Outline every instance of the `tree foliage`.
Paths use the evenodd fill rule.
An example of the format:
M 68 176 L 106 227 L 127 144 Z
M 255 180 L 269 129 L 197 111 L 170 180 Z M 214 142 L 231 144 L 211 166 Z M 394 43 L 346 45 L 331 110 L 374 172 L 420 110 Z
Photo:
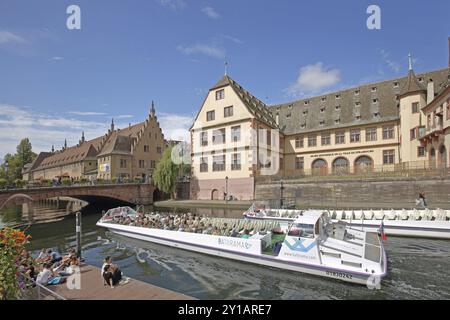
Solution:
M 32 150 L 32 146 L 28 138 L 24 138 L 19 143 L 16 148 L 16 153 L 13 155 L 9 153 L 4 156 L 3 162 L 0 168 L 0 177 L 9 181 L 14 181 L 18 179 L 22 179 L 22 170 L 25 165 L 34 161 L 37 156 Z M 6 170 L 6 162 L 8 165 L 8 170 Z
M 168 147 L 164 152 L 161 159 L 158 163 L 153 174 L 153 181 L 156 187 L 163 192 L 171 194 L 173 198 L 176 185 L 176 182 L 179 176 L 187 174 L 190 170 L 190 166 L 186 164 L 175 164 L 172 160 L 172 147 Z

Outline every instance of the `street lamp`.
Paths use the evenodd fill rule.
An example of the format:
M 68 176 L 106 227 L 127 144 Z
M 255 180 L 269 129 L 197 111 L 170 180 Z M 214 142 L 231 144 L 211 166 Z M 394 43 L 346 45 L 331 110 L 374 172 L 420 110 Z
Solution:
M 284 188 L 283 183 L 283 179 L 281 179 L 280 182 L 280 207 L 282 210 L 283 206 L 283 190 Z
M 226 176 L 225 179 L 226 187 L 225 196 L 226 204 L 228 201 L 228 176 Z
M 5 170 L 5 174 L 7 182 L 9 181 L 8 176 L 8 167 L 9 165 L 7 161 L 6 160 L 4 166 Z

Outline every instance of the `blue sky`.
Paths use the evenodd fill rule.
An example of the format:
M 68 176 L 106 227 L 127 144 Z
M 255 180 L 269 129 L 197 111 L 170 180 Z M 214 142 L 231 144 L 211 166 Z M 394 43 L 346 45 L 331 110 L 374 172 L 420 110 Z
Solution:
M 407 74 L 407 54 L 412 51 L 416 73 L 447 67 L 450 5 L 449 0 L 423 1 L 297 1 L 229 0 L 225 1 L 151 0 L 120 1 L 0 0 L 0 158 L 7 152 L 13 152 L 20 138 L 29 137 L 36 151 L 50 150 L 52 144 L 59 149 L 67 138 L 69 144 L 76 144 L 83 129 L 88 140 L 105 133 L 113 116 L 120 127 L 145 119 L 151 100 L 155 101 L 158 116 L 166 136 L 176 138 L 186 132 L 207 91 L 224 74 L 224 61 L 229 61 L 229 75 L 268 105 L 364 83 L 398 77 Z M 66 26 L 66 8 L 73 3 L 81 7 L 81 30 L 68 30 Z M 381 30 L 369 30 L 366 26 L 367 8 L 372 3 L 381 7 Z

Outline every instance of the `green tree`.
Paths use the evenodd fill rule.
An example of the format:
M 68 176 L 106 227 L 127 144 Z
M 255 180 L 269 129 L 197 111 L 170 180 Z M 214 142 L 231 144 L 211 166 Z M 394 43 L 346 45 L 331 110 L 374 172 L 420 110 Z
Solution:
M 153 181 L 156 187 L 163 192 L 171 194 L 173 199 L 176 185 L 176 181 L 180 174 L 185 174 L 190 171 L 190 166 L 186 164 L 176 164 L 172 161 L 171 157 L 172 153 L 172 147 L 168 147 L 164 152 L 161 159 L 158 163 L 153 174 Z
M 9 153 L 4 156 L 4 160 L 0 168 L 0 178 L 3 178 L 9 181 L 14 181 L 18 179 L 22 179 L 22 170 L 25 165 L 30 162 L 34 161 L 37 156 L 32 150 L 31 144 L 28 138 L 24 138 L 19 143 L 16 148 L 16 154 L 13 155 Z M 7 173 L 6 170 L 6 162 L 8 167 Z

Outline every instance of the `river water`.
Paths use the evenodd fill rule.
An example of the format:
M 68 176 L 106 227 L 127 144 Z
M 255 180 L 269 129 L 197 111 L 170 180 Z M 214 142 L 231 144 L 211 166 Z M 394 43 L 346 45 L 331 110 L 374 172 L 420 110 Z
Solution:
M 126 276 L 189 295 L 201 299 L 450 299 L 450 241 L 389 237 L 385 244 L 389 262 L 388 276 L 383 280 L 379 290 L 371 290 L 364 286 L 349 284 L 333 280 L 218 258 L 118 236 L 95 226 L 104 208 L 98 208 L 88 205 L 82 209 L 82 251 L 87 263 L 100 267 L 105 256 L 111 256 Z M 27 230 L 33 237 L 29 248 L 35 255 L 42 248 L 52 248 L 62 252 L 75 245 L 75 216 L 66 213 L 67 205 L 60 203 L 58 207 L 46 208 L 44 212 L 53 220 L 58 212 L 64 219 L 47 223 L 34 224 Z M 0 213 L 0 225 L 20 223 L 24 218 L 22 207 L 11 207 Z M 198 209 L 193 211 L 221 217 L 241 217 L 241 210 L 210 209 Z M 39 210 L 44 210 L 45 205 L 39 204 L 35 206 L 35 215 L 39 215 Z M 154 208 L 161 212 L 168 209 Z

